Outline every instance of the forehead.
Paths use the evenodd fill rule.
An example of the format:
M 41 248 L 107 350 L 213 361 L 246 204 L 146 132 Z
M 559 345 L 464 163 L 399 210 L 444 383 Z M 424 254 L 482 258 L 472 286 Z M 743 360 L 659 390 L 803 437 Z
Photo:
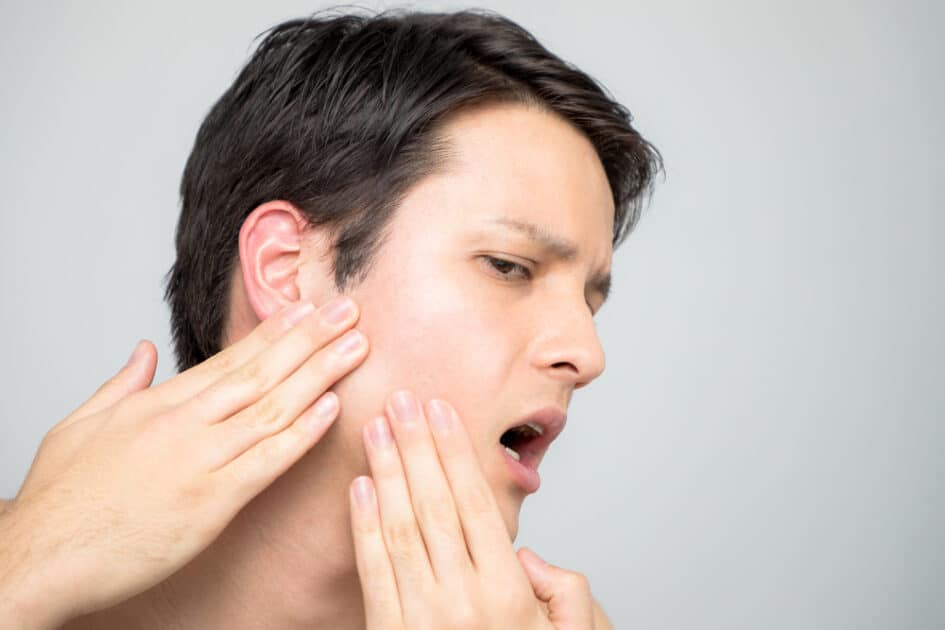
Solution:
M 476 107 L 453 116 L 442 130 L 450 155 L 440 170 L 420 182 L 408 194 L 398 215 L 407 222 L 422 221 L 426 227 L 443 226 L 464 230 L 493 231 L 505 221 L 539 225 L 548 233 L 560 236 L 577 245 L 581 255 L 609 265 L 613 230 L 614 208 L 610 186 L 595 148 L 582 133 L 557 115 L 533 107 L 503 104 Z

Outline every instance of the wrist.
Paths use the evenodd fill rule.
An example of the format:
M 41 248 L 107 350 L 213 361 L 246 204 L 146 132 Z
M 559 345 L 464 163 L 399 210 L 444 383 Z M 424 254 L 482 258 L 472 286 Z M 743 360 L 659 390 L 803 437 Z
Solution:
M 34 630 L 58 627 L 68 619 L 62 599 L 56 596 L 51 584 L 45 578 L 49 568 L 32 548 L 30 536 L 23 535 L 23 530 L 9 503 L 0 507 L 0 575 L 0 627 L 25 630 Z

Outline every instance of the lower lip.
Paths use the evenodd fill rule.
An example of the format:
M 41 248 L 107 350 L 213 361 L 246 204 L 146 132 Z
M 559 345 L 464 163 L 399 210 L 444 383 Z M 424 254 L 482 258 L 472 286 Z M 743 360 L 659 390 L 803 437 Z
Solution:
M 516 460 L 507 452 L 502 444 L 498 444 L 499 447 L 513 477 L 518 484 L 527 494 L 531 494 L 537 491 L 540 485 L 540 476 L 537 470 L 531 468 Z

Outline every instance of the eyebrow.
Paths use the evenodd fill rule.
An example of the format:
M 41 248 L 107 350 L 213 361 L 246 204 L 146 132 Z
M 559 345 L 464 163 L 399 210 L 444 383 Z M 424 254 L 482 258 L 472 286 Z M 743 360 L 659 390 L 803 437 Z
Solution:
M 578 254 L 578 247 L 574 242 L 553 234 L 542 226 L 529 222 L 503 217 L 496 217 L 491 223 L 511 228 L 523 234 L 530 240 L 536 243 L 556 258 L 565 262 L 574 260 Z M 606 302 L 611 290 L 612 273 L 599 271 L 593 275 L 590 281 L 590 286 L 602 296 L 602 305 Z

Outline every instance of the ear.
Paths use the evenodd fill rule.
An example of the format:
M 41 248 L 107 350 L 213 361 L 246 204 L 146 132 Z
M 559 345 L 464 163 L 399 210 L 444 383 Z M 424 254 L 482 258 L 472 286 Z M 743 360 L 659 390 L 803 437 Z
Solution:
M 287 304 L 300 300 L 299 275 L 301 260 L 302 235 L 307 222 L 303 214 L 292 204 L 286 201 L 277 200 L 267 202 L 255 208 L 243 223 L 239 236 L 239 258 L 246 297 L 259 320 L 264 320 Z

